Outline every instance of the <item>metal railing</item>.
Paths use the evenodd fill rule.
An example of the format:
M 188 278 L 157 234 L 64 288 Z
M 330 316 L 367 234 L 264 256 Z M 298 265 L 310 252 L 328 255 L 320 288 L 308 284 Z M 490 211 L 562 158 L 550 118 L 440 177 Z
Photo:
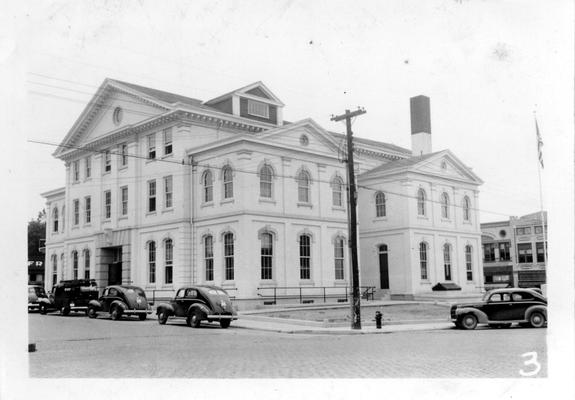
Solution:
M 278 299 L 299 299 L 299 303 L 305 303 L 311 300 L 322 299 L 324 303 L 329 299 L 337 298 L 348 301 L 351 294 L 350 288 L 346 286 L 312 286 L 308 287 L 304 286 L 281 286 L 276 287 L 257 287 L 259 297 L 273 301 L 273 304 L 276 304 Z M 361 297 L 367 300 L 374 300 L 375 286 L 360 286 Z

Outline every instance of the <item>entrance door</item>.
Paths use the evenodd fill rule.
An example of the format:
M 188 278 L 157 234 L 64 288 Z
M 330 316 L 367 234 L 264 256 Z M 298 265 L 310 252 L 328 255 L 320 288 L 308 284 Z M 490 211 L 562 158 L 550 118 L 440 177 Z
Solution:
M 108 285 L 121 285 L 122 283 L 122 262 L 115 262 L 108 265 Z
M 388 252 L 387 245 L 384 244 L 379 246 L 379 258 L 380 280 L 380 289 L 389 289 L 389 284 L 388 261 Z

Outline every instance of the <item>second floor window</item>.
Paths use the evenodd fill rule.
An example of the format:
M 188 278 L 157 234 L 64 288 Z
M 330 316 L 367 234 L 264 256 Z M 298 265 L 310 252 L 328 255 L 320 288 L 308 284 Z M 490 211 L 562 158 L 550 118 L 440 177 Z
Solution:
M 129 187 L 125 186 L 121 188 L 121 215 L 124 216 L 128 215 L 128 188 Z
M 86 157 L 85 160 L 85 178 L 87 179 L 91 177 L 91 157 Z
M 111 153 L 108 149 L 104 154 L 104 173 L 107 173 L 111 171 Z
M 79 182 L 80 178 L 80 167 L 79 163 L 81 163 L 77 160 L 72 163 L 73 175 L 73 181 L 75 182 Z
M 164 177 L 164 207 L 168 209 L 173 207 L 173 185 L 172 176 L 166 176 L 168 177 Z
M 106 219 L 110 219 L 111 217 L 111 190 L 110 192 L 109 190 L 104 192 L 104 218 Z
M 91 222 L 91 198 L 92 197 L 88 196 L 84 198 L 85 202 L 85 223 L 88 224 Z
M 423 216 L 427 215 L 426 214 L 426 195 L 424 190 L 420 188 L 417 194 L 417 205 L 418 215 Z
M 127 148 L 128 148 L 127 144 L 123 143 L 120 147 L 121 152 L 120 163 L 121 161 L 121 166 L 124 167 L 128 165 L 128 153 Z
M 168 128 L 163 131 L 164 147 L 164 155 L 171 155 L 172 153 L 172 128 Z
M 78 199 L 74 199 L 73 202 L 73 224 L 75 225 L 79 225 L 80 215 L 80 208 L 79 201 Z
M 310 181 L 309 174 L 305 171 L 301 171 L 298 176 L 298 201 L 304 203 L 310 203 Z
M 311 278 L 311 239 L 309 235 L 301 235 L 299 240 L 300 254 L 300 279 L 307 280 Z
M 213 200 L 213 181 L 212 174 L 210 170 L 208 170 L 204 172 L 202 181 L 203 185 L 203 201 L 207 203 L 208 202 L 212 202 Z
M 484 253 L 484 261 L 487 262 L 491 262 L 496 261 L 495 252 L 495 244 L 493 243 L 487 243 L 483 245 Z
M 442 218 L 447 219 L 449 218 L 449 197 L 447 193 L 442 193 L 441 198 L 441 212 Z
M 148 181 L 148 212 L 155 212 L 156 210 L 156 181 L 154 180 L 150 180 L 152 181 Z
M 536 259 L 538 263 L 542 263 L 546 261 L 546 256 L 545 247 L 543 242 L 537 242 L 536 245 Z
M 156 146 L 155 139 L 156 139 L 154 134 L 150 135 L 149 134 L 147 138 L 148 150 L 148 159 L 155 159 L 156 157 Z
M 59 220 L 58 209 L 59 208 L 55 207 L 52 213 L 53 231 L 54 232 L 58 232 L 59 224 Z
M 499 257 L 500 261 L 509 261 L 511 260 L 510 247 L 510 242 L 502 242 L 498 244 L 499 248 Z
M 260 197 L 265 198 L 272 199 L 272 186 L 273 172 L 270 166 L 264 165 L 260 170 L 259 176 L 260 178 Z
M 521 263 L 531 263 L 533 262 L 533 258 L 532 247 L 531 243 L 521 243 L 517 245 L 518 253 L 518 262 Z
M 224 195 L 224 199 L 228 199 L 233 198 L 234 193 L 233 192 L 233 172 L 231 168 L 232 167 L 226 166 L 223 170 L 223 175 Z
M 376 195 L 375 199 L 376 209 L 376 217 L 385 217 L 386 215 L 386 198 L 384 193 L 379 191 Z
M 343 182 L 341 178 L 336 176 L 332 182 L 332 205 L 338 207 L 342 207 L 343 205 Z
M 463 217 L 464 221 L 470 221 L 471 215 L 470 217 L 471 211 L 470 213 L 471 205 L 469 197 L 465 196 L 463 200 Z

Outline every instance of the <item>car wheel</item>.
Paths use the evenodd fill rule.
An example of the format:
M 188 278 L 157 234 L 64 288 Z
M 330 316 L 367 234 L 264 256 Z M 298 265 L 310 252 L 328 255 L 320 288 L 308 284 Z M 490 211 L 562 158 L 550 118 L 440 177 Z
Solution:
M 92 319 L 97 317 L 96 311 L 93 307 L 89 307 L 87 311 L 87 314 L 89 318 L 93 318 Z
M 140 321 L 141 319 L 142 321 L 147 319 L 147 314 L 141 313 L 143 314 L 139 314 L 138 316 Z
M 40 314 L 45 315 L 47 313 L 47 309 L 46 305 L 42 304 L 39 306 L 39 310 Z
M 196 309 L 188 316 L 187 321 L 188 326 L 195 328 L 197 328 L 200 326 L 203 315 L 202 311 L 198 309 Z
M 118 306 L 114 306 L 111 311 L 111 316 L 112 320 L 119 320 L 121 316 L 121 311 Z
M 530 325 L 534 328 L 540 328 L 544 326 L 546 321 L 546 319 L 542 312 L 535 311 L 530 315 L 529 320 Z
M 70 311 L 70 308 L 65 306 L 63 307 L 62 307 L 60 311 L 63 316 L 65 316 L 69 315 Z
M 168 320 L 168 316 L 166 312 L 162 310 L 158 314 L 158 320 L 159 324 L 163 325 L 166 324 L 167 320 Z
M 222 319 L 221 318 L 220 323 L 221 328 L 225 329 L 229 327 L 231 323 L 231 319 Z
M 462 328 L 468 330 L 472 330 L 476 328 L 477 327 L 477 323 L 478 321 L 476 316 L 472 314 L 466 314 L 461 318 L 461 322 Z

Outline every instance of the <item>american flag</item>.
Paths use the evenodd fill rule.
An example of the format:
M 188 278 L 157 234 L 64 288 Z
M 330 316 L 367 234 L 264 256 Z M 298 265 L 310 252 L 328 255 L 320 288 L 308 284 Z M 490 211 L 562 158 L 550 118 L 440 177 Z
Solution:
M 544 168 L 543 158 L 542 151 L 543 143 L 538 126 L 537 121 L 536 119 L 535 121 L 536 129 L 537 143 L 538 151 L 538 155 L 539 161 L 541 165 L 541 168 Z

